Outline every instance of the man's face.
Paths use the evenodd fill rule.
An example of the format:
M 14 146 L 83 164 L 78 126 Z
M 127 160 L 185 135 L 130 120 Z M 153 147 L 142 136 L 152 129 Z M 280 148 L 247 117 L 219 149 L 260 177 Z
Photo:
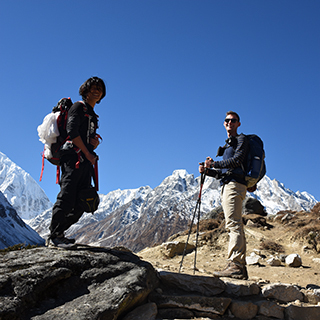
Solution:
M 87 95 L 87 100 L 90 101 L 94 101 L 94 103 L 95 103 L 101 99 L 103 91 L 102 87 L 98 85 L 94 84 L 90 87 L 90 89 Z
M 236 136 L 237 134 L 237 130 L 238 128 L 241 124 L 236 116 L 232 114 L 228 114 L 225 119 L 224 124 L 224 126 L 227 132 L 229 138 L 231 136 Z

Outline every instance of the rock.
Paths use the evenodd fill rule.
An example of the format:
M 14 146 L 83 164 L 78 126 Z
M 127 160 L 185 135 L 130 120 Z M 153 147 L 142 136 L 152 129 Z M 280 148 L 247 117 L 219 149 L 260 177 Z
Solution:
M 169 258 L 171 258 L 175 256 L 176 255 L 182 255 L 184 251 L 186 244 L 185 242 L 173 241 L 171 242 L 167 242 L 162 244 L 163 254 Z M 195 246 L 191 244 L 187 243 L 186 253 L 188 253 L 192 252 L 195 248 Z
M 255 282 L 251 281 L 241 280 L 237 280 L 229 278 L 224 278 L 224 283 L 225 281 L 226 287 L 225 292 L 230 295 L 232 296 L 241 297 L 246 296 L 257 295 L 259 294 L 261 290 L 260 288 Z
M 320 319 L 320 306 L 305 306 L 301 307 L 299 306 L 291 305 L 285 308 L 285 318 L 291 320 L 313 320 Z
M 281 219 L 282 224 L 283 223 L 287 223 L 289 221 L 293 219 L 294 215 L 290 213 L 285 214 Z
M 205 312 L 221 315 L 223 315 L 231 302 L 231 298 L 221 297 L 209 297 L 190 295 L 176 296 L 178 295 L 160 295 L 153 293 L 149 295 L 149 300 L 157 304 L 158 309 L 175 308 L 180 308 L 187 309 L 192 311 Z
M 231 304 L 230 309 L 233 315 L 238 318 L 243 319 L 252 319 L 257 315 L 259 307 L 255 304 L 249 301 L 233 301 Z
M 194 317 L 194 312 L 193 312 L 190 310 L 182 308 L 165 308 L 163 309 L 159 309 L 158 312 L 158 318 L 160 315 L 161 319 L 193 319 Z
M 263 286 L 262 292 L 262 296 L 269 299 L 275 299 L 284 303 L 293 301 L 298 300 L 302 301 L 303 299 L 303 294 L 302 294 L 297 286 L 287 284 L 283 284 L 279 283 L 280 284 L 271 284 L 264 287 Z
M 245 215 L 252 214 L 256 214 L 262 216 L 267 216 L 267 212 L 265 211 L 264 207 L 259 200 L 247 196 L 243 202 L 242 209 L 242 214 Z
M 202 215 L 201 220 L 216 219 L 218 219 L 220 215 L 223 215 L 223 209 L 221 205 L 219 205 L 209 212 Z
M 253 252 L 248 256 L 246 257 L 246 261 L 247 265 L 255 265 L 260 263 L 261 256 L 258 255 L 254 252 Z
M 270 257 L 266 262 L 271 266 L 281 266 L 281 259 L 277 257 Z
M 302 289 L 301 292 L 303 293 L 304 297 L 304 302 L 306 302 L 310 304 L 317 305 L 320 301 L 320 291 L 319 289 L 315 290 Z M 319 291 L 319 294 L 316 292 Z
M 320 264 L 320 258 L 313 258 L 312 260 L 315 262 Z
M 279 306 L 278 304 L 272 301 L 258 301 L 257 304 L 259 306 L 259 310 L 258 314 L 268 317 L 272 317 L 278 319 L 283 319 L 284 317 L 284 307 Z
M 119 315 L 124 314 L 134 307 L 144 302 L 149 294 L 158 284 L 158 276 L 152 265 L 141 260 L 132 253 L 103 248 L 95 248 L 84 250 L 61 250 L 40 247 L 21 251 L 11 251 L 2 255 L 0 265 L 0 319 L 32 319 L 36 320 L 55 319 L 63 320 L 116 319 Z
M 151 320 L 155 320 L 158 312 L 157 307 L 158 306 L 154 303 L 148 303 L 138 307 L 126 315 L 123 319 L 124 320 L 147 320 L 145 319 Z
M 192 292 L 206 296 L 211 296 L 216 295 L 222 293 L 225 289 L 225 284 L 223 281 L 216 277 L 198 276 L 194 276 L 186 274 L 173 273 L 164 271 L 160 271 L 159 274 L 161 282 L 164 286 L 175 287 L 186 292 Z
M 290 267 L 300 267 L 302 265 L 302 261 L 300 256 L 297 254 L 291 254 L 287 256 L 285 260 L 286 265 Z

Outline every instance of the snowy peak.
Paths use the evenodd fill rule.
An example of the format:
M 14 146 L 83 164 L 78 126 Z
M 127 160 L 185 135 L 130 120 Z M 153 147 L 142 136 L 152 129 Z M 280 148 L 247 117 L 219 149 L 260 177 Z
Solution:
M 22 219 L 28 220 L 33 218 L 52 206 L 52 204 L 44 192 L 38 184 L 31 176 L 10 160 L 7 156 L 0 152 L 0 190 L 5 196 L 9 202 L 17 212 Z
M 285 188 L 284 184 L 276 180 L 272 180 L 266 176 L 258 183 L 258 189 L 255 193 L 256 199 L 257 197 L 266 208 L 268 214 L 275 214 L 281 210 L 306 211 L 310 210 L 317 202 L 317 201 L 312 195 L 307 192 L 293 192 L 292 190 Z

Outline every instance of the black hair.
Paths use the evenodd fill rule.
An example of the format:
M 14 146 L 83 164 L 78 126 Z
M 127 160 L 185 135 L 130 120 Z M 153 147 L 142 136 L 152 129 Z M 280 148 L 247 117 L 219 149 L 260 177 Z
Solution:
M 86 100 L 88 92 L 89 93 L 91 86 L 95 85 L 101 87 L 102 89 L 102 94 L 101 99 L 96 103 L 98 104 L 100 103 L 102 99 L 106 96 L 106 86 L 103 80 L 97 77 L 91 77 L 82 84 L 79 89 L 79 93 L 82 97 L 85 102 Z
M 240 117 L 236 112 L 232 111 L 228 111 L 226 114 L 226 116 L 231 115 L 232 115 L 238 118 L 238 122 L 240 122 Z

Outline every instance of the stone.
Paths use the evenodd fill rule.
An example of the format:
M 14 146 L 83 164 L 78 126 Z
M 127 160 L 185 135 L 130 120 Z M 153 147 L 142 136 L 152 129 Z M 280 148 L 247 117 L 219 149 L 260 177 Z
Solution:
M 277 257 L 270 257 L 266 262 L 271 266 L 281 266 L 281 259 Z
M 252 319 L 257 315 L 259 308 L 257 305 L 249 301 L 232 301 L 231 305 L 230 306 L 230 310 L 232 313 L 236 318 L 245 319 Z
M 261 256 L 258 255 L 254 252 L 253 252 L 248 256 L 246 257 L 246 261 L 247 265 L 256 265 L 260 263 Z
M 255 282 L 251 281 L 241 280 L 237 280 L 226 278 L 224 278 L 224 282 L 226 286 L 225 292 L 230 295 L 238 297 L 243 296 L 259 295 L 261 290 L 260 288 Z
M 182 255 L 184 251 L 186 244 L 185 242 L 173 241 L 171 242 L 167 242 L 162 244 L 162 249 L 163 254 L 169 258 L 171 258 L 177 255 Z M 195 246 L 191 244 L 188 243 L 186 249 L 186 253 L 188 253 L 192 252 L 195 248 Z
M 160 315 L 161 319 L 193 319 L 194 317 L 194 312 L 193 312 L 190 310 L 182 308 L 161 308 L 163 309 L 158 309 L 158 318 Z
M 302 265 L 302 261 L 300 256 L 297 254 L 291 254 L 287 256 L 285 260 L 286 265 L 290 267 L 300 267 Z
M 180 308 L 187 309 L 193 311 L 212 313 L 214 314 L 223 315 L 227 309 L 231 302 L 231 299 L 226 297 L 208 297 L 192 295 L 185 295 L 181 296 L 173 295 L 159 295 L 155 293 L 151 293 L 149 296 L 149 300 L 156 303 L 159 310 L 169 308 Z
M 320 319 L 320 306 L 304 306 L 302 307 L 293 305 L 289 305 L 289 306 L 285 308 L 285 319 L 292 320 L 313 320 Z
M 161 282 L 164 286 L 175 287 L 186 292 L 192 292 L 206 296 L 211 296 L 216 295 L 222 293 L 225 289 L 225 283 L 217 277 L 199 276 L 178 273 L 174 273 L 165 271 L 160 271 L 159 274 Z
M 302 294 L 303 292 L 304 298 L 304 302 L 306 302 L 310 304 L 317 305 L 320 301 L 320 291 L 319 289 L 315 290 L 305 289 L 301 289 Z M 319 294 L 317 294 L 317 291 L 319 291 Z
M 126 315 L 123 319 L 124 320 L 144 320 L 148 319 L 149 320 L 155 320 L 157 315 L 158 310 L 157 309 L 157 305 L 154 303 L 148 303 L 138 307 Z
M 293 301 L 298 300 L 303 301 L 303 295 L 300 291 L 298 287 L 294 285 L 277 283 L 278 284 L 274 284 L 266 285 L 266 286 L 262 288 L 262 296 L 269 299 L 275 299 L 279 301 L 284 303 Z
M 126 313 L 133 308 L 146 301 L 149 294 L 159 283 L 158 276 L 151 264 L 141 260 L 132 253 L 103 248 L 88 248 L 80 250 L 51 249 L 42 247 L 18 251 L 11 251 L 1 255 L 0 266 L 0 319 L 31 319 L 36 320 L 57 319 L 61 320 L 114 319 Z
M 259 306 L 259 310 L 258 313 L 267 317 L 272 317 L 278 319 L 284 319 L 284 307 L 279 306 L 276 302 L 265 300 L 267 301 L 258 301 L 257 304 Z
M 243 202 L 242 209 L 242 214 L 245 215 L 252 214 L 256 214 L 262 216 L 267 216 L 267 212 L 265 211 L 264 207 L 259 200 L 247 196 Z

